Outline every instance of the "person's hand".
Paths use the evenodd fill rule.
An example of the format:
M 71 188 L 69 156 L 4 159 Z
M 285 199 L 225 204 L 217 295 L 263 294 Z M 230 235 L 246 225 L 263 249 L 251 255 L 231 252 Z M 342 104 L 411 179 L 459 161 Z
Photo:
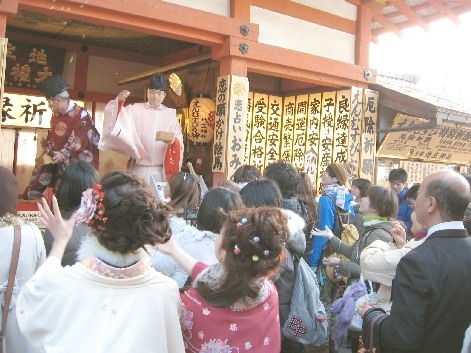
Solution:
M 328 238 L 330 240 L 334 235 L 331 230 L 331 229 L 326 226 L 325 225 L 325 230 L 321 230 L 317 228 L 313 228 L 315 229 L 311 232 L 311 237 L 314 236 L 319 236 Z
M 71 238 L 74 226 L 76 220 L 77 214 L 75 213 L 66 221 L 62 218 L 55 195 L 53 195 L 52 202 L 53 213 L 51 210 L 45 198 L 42 198 L 41 203 L 38 203 L 38 208 L 41 215 L 40 222 L 49 229 L 54 239 L 54 243 L 61 244 L 65 250 L 65 246 Z M 59 257 L 62 258 L 62 255 Z
M 181 96 L 182 85 L 181 80 L 175 73 L 172 73 L 169 77 L 169 83 L 171 88 L 177 96 Z
M 362 303 L 358 305 L 357 310 L 360 316 L 363 318 L 364 315 L 367 310 L 375 306 L 377 304 L 375 303 L 368 302 L 366 303 Z
M 129 91 L 125 90 L 124 90 L 120 92 L 117 97 L 118 99 L 118 101 L 124 101 L 129 97 L 130 93 Z
M 60 151 L 54 151 L 54 155 L 52 158 L 53 164 L 63 163 L 68 162 L 68 157 L 67 157 Z
M 165 254 L 172 256 L 175 252 L 178 247 L 178 245 L 174 242 L 172 238 L 165 243 L 163 244 L 156 244 L 155 247 L 157 250 Z
M 334 267 L 339 265 L 341 260 L 339 258 L 333 257 L 323 258 L 322 262 L 325 266 Z
M 391 230 L 390 232 L 396 244 L 396 248 L 402 248 L 403 245 L 407 242 L 406 235 L 406 230 L 402 223 L 398 221 L 392 221 L 391 224 Z

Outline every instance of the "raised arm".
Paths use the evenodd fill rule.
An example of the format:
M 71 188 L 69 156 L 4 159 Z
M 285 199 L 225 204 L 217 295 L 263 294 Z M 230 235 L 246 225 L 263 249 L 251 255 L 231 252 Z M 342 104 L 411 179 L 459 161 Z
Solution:
M 178 265 L 182 267 L 189 275 L 198 261 L 181 248 L 177 243 L 170 239 L 167 243 L 163 244 L 156 244 L 156 248 L 163 253 L 170 255 Z
M 54 212 L 53 214 L 45 198 L 42 198 L 40 205 L 38 202 L 38 208 L 41 214 L 40 222 L 50 230 L 54 239 L 49 256 L 55 256 L 61 261 L 66 247 L 72 235 L 75 221 L 76 221 L 77 216 L 75 212 L 68 221 L 64 221 L 61 215 L 56 198 L 54 195 L 52 201 L 52 207 Z

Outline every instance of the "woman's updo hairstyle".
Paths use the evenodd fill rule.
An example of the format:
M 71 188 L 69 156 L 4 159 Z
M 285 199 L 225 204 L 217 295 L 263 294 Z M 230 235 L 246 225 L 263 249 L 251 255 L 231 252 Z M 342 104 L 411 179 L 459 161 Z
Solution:
M 287 225 L 287 220 L 281 209 L 272 207 L 261 207 L 234 211 L 229 213 L 228 217 L 223 225 L 223 232 L 222 247 L 226 252 L 227 267 L 234 269 L 238 272 L 247 274 L 249 278 L 267 276 L 279 266 L 281 260 L 282 246 L 282 242 L 288 240 L 290 236 L 290 232 Z
M 101 182 L 104 197 L 102 203 L 105 209 L 103 216 L 107 219 L 103 230 L 94 230 L 99 242 L 109 250 L 124 253 L 133 252 L 147 244 L 153 245 L 167 242 L 171 236 L 168 218 L 170 214 L 170 208 L 157 201 L 149 187 L 139 175 L 130 171 L 114 171 L 106 174 Z
M 268 276 L 274 272 L 282 261 L 282 242 L 288 239 L 290 235 L 286 218 L 280 208 L 262 207 L 237 210 L 229 212 L 221 230 L 222 241 L 221 246 L 226 252 L 224 263 L 225 274 L 220 283 L 212 287 L 198 281 L 196 288 L 198 292 L 207 302 L 217 307 L 226 307 L 233 304 L 238 300 L 246 297 L 255 298 L 259 295 L 261 287 L 260 279 Z

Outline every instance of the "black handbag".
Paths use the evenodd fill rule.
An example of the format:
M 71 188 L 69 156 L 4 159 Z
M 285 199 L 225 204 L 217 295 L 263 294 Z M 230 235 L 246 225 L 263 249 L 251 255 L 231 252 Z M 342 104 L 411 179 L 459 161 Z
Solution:
M 386 317 L 388 317 L 383 309 L 378 308 L 368 309 L 363 318 L 363 323 L 362 334 L 359 339 L 359 346 L 358 353 L 381 353 L 380 336 L 380 328 L 382 323 Z

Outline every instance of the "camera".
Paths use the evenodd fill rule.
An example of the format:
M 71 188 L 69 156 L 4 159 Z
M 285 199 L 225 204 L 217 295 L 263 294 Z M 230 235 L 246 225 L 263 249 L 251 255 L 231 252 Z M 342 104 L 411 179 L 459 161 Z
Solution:
M 197 219 L 198 209 L 199 208 L 184 208 L 183 217 L 184 220 L 195 220 Z

